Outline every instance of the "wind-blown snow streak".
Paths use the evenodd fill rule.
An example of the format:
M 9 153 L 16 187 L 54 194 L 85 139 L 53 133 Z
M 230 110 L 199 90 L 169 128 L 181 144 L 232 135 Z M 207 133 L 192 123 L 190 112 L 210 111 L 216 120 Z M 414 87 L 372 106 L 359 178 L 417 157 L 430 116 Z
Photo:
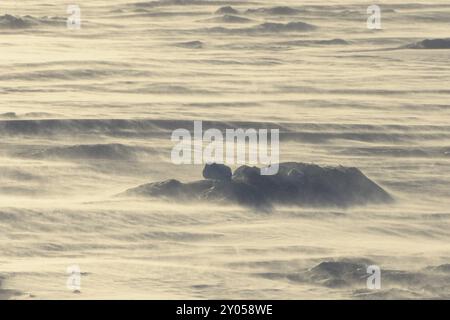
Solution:
M 67 30 L 67 1 L 1 1 L 0 26 L 0 230 L 0 299 L 67 298 L 247 299 L 344 298 L 355 299 L 432 298 L 449 299 L 450 225 L 450 65 L 449 31 L 450 7 L 448 0 L 378 1 L 382 14 L 382 30 L 367 30 L 367 1 L 184 0 L 97 0 L 80 2 L 82 22 L 81 30 Z M 170 159 L 173 129 L 193 130 L 193 120 L 203 120 L 203 129 L 280 129 L 280 164 L 301 163 L 272 179 L 249 175 L 254 169 L 232 164 L 230 170 L 239 173 L 229 181 L 201 180 L 203 165 L 174 165 Z M 82 270 L 80 294 L 67 289 L 67 266 L 78 265 Z M 366 285 L 368 265 L 381 266 L 381 290 L 368 290 Z M 149 184 L 169 179 L 173 182 Z M 170 188 L 179 189 L 175 197 Z

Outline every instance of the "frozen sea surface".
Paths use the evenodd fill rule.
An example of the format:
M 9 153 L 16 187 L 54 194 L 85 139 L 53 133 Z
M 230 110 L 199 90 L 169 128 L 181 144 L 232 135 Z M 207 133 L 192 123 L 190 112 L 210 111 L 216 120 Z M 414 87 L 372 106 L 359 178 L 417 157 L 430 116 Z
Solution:
M 207 1 L 195 0 L 141 1 L 113 0 L 78 1 L 83 22 L 80 30 L 66 29 L 66 1 L 5 1 L 1 2 L 0 21 L 0 299 L 94 298 L 161 299 L 185 298 L 312 299 L 333 299 L 450 298 L 450 92 L 449 37 L 450 5 L 447 0 L 403 2 L 378 1 L 382 11 L 382 30 L 367 30 L 367 1 Z M 176 166 L 170 161 L 171 131 L 177 128 L 192 128 L 192 120 L 203 120 L 206 126 L 220 128 L 230 127 L 281 128 L 280 160 L 357 167 L 396 198 L 393 204 L 347 208 L 276 207 L 270 213 L 237 206 L 113 197 L 132 187 L 170 178 L 191 182 L 201 177 L 202 166 Z M 81 294 L 75 294 L 66 287 L 68 267 L 74 265 L 81 267 Z M 381 290 L 370 290 L 366 288 L 366 267 L 377 264 L 381 269 Z

